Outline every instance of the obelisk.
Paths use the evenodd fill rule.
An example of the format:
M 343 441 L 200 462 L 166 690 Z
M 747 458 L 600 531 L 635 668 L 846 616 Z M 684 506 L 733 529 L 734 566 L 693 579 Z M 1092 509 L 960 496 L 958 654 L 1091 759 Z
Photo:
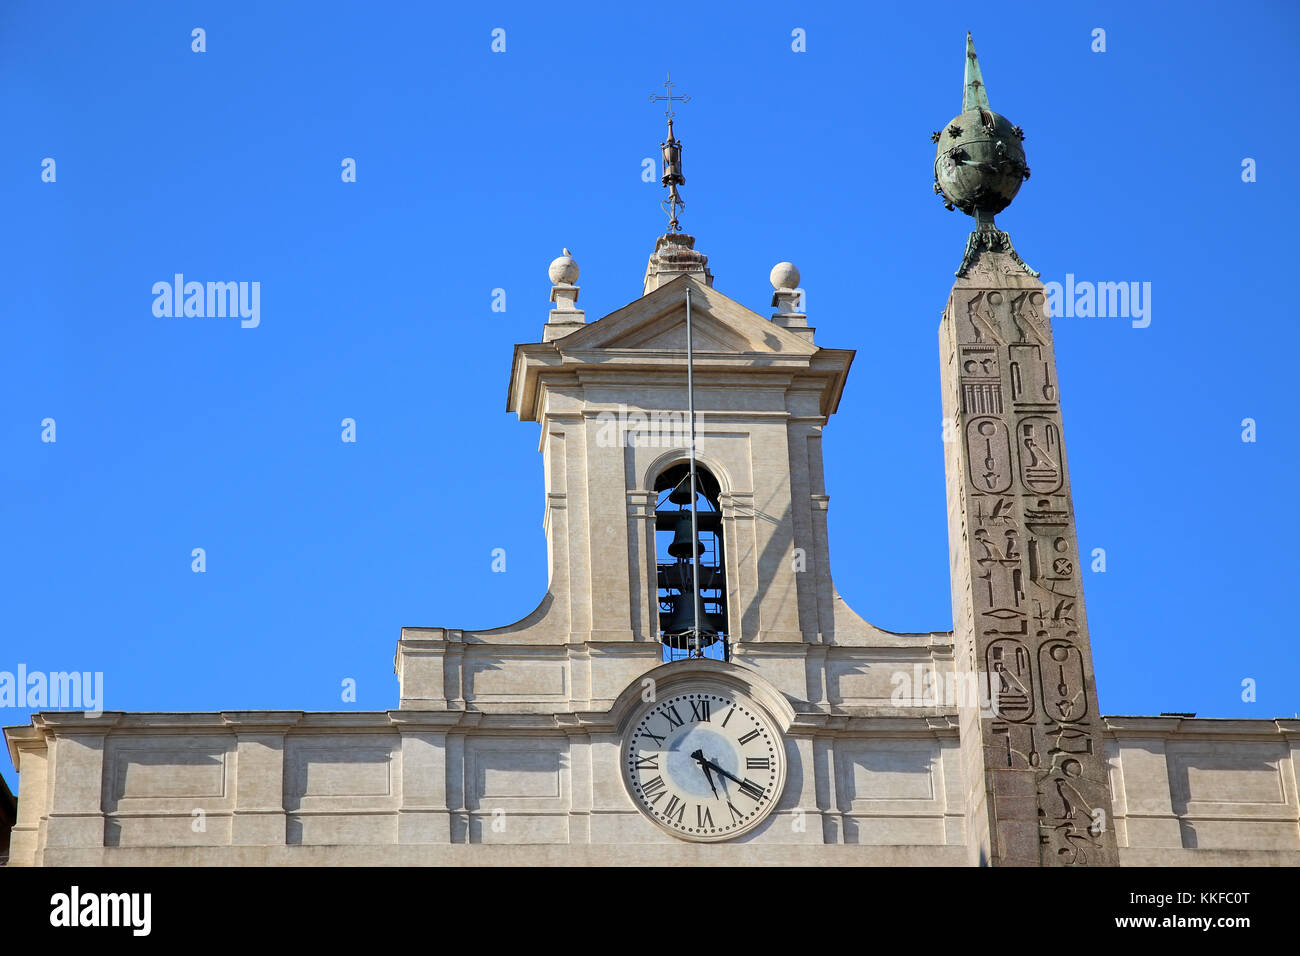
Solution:
M 1044 286 L 993 222 L 1029 177 L 1021 129 L 991 110 L 972 40 L 968 33 L 962 113 L 936 134 L 935 188 L 949 209 L 957 208 L 976 219 L 940 325 L 945 449 L 956 663 L 960 674 L 976 676 L 990 690 L 984 703 L 970 693 L 960 703 L 961 750 L 967 790 L 967 838 L 972 862 L 987 865 L 1097 866 L 1119 864 L 1097 700 L 1067 464 L 1053 341 Z

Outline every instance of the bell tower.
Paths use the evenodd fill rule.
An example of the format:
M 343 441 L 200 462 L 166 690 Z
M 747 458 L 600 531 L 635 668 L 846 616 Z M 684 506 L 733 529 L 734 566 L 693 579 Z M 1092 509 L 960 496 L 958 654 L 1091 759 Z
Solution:
M 749 642 L 817 642 L 834 632 L 820 444 L 821 429 L 839 401 L 853 352 L 816 347 L 806 324 L 793 329 L 758 315 L 714 289 L 706 260 L 687 234 L 661 235 L 647 267 L 646 293 L 628 305 L 588 325 L 571 305 L 552 311 L 540 343 L 516 346 L 508 405 L 521 419 L 540 422 L 546 489 L 545 525 L 551 569 L 546 629 L 562 640 L 645 643 L 655 655 L 666 619 L 686 620 L 674 602 L 686 592 L 668 582 L 672 559 L 691 555 L 689 521 L 678 527 L 691 498 L 688 481 L 693 383 L 697 493 L 696 538 L 704 544 L 701 566 L 716 558 L 700 586 L 726 584 L 702 613 L 742 656 Z M 577 264 L 563 256 L 551 266 L 554 301 L 577 302 Z M 773 271 L 779 282 L 797 282 L 797 272 L 785 265 Z M 687 367 L 686 316 L 690 308 L 693 359 Z M 796 290 L 782 286 L 773 300 L 788 301 Z
M 568 252 L 550 265 L 553 308 L 540 343 L 516 347 L 507 407 L 525 420 L 541 422 L 546 489 L 545 525 L 551 567 L 549 597 L 528 630 L 560 642 L 600 645 L 599 653 L 709 657 L 742 660 L 758 645 L 800 645 L 833 639 L 837 600 L 830 581 L 820 435 L 841 394 L 853 352 L 819 347 L 799 305 L 799 271 L 786 262 L 772 270 L 774 316 L 766 319 L 717 291 L 707 257 L 681 229 L 682 144 L 674 132 L 671 104 L 688 98 L 674 95 L 669 81 L 668 102 L 668 135 L 661 145 L 668 226 L 649 256 L 640 298 L 592 324 L 577 307 L 579 266 Z
M 867 712 L 926 737 L 925 762 L 953 760 L 956 729 L 938 701 L 920 702 L 928 679 L 952 670 L 950 634 L 883 632 L 855 613 L 836 592 L 831 575 L 822 433 L 839 402 L 855 352 L 821 346 L 804 310 L 799 269 L 781 261 L 770 272 L 772 313 L 762 316 L 716 288 L 710 258 L 682 228 L 683 147 L 670 118 L 663 149 L 666 229 L 654 242 L 636 299 L 592 322 L 579 306 L 582 276 L 577 255 L 567 250 L 549 266 L 551 310 L 537 340 L 514 347 L 506 410 L 539 424 L 549 576 L 536 610 L 515 623 L 489 629 L 404 628 L 397 655 L 402 710 L 499 710 L 570 714 L 577 728 L 593 713 L 607 713 L 661 666 L 679 673 L 715 666 L 743 681 L 759 681 L 824 721 L 858 720 Z M 812 767 L 791 807 L 819 806 L 830 799 L 820 787 L 835 770 L 827 742 L 815 743 L 812 723 L 791 737 L 788 756 Z M 827 803 L 821 823 L 797 839 L 834 842 L 855 838 L 853 807 L 847 817 Z M 959 822 L 952 814 L 942 820 L 943 841 L 959 839 Z M 914 692 L 902 694 L 900 677 Z
M 949 209 L 958 208 L 975 219 L 940 326 L 946 466 L 956 665 L 960 673 L 986 675 L 994 702 L 990 713 L 964 703 L 959 712 L 970 862 L 995 865 L 1117 865 L 1118 857 L 1085 608 L 1051 326 L 1044 286 L 993 222 L 1029 177 L 1021 129 L 991 110 L 973 42 L 968 33 L 962 113 L 931 137 L 937 145 L 934 188 Z

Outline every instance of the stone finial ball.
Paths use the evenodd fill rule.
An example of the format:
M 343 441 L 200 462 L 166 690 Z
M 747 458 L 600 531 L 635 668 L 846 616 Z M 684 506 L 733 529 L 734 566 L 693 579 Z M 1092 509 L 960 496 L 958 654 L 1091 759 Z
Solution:
M 579 266 L 571 256 L 569 250 L 565 248 L 562 256 L 553 260 L 548 269 L 548 275 L 553 284 L 565 284 L 570 285 L 575 284 L 579 276 Z
M 800 280 L 800 273 L 793 263 L 787 261 L 783 261 L 774 266 L 770 274 L 770 281 L 774 289 L 779 290 L 785 289 L 792 290 L 798 287 Z

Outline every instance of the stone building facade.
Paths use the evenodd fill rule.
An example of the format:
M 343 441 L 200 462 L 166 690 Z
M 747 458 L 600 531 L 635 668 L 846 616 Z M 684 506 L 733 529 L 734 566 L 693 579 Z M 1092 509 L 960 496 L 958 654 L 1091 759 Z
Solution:
M 795 310 L 797 275 L 788 265 L 776 269 L 775 314 L 766 319 L 720 293 L 689 236 L 661 238 L 639 299 L 593 323 L 577 307 L 576 265 L 557 259 L 552 312 L 540 342 L 515 347 L 508 406 L 524 420 L 540 422 L 550 583 L 538 609 L 516 624 L 487 631 L 405 627 L 394 659 L 400 690 L 396 709 L 381 712 L 43 713 L 5 734 L 21 782 L 10 864 L 476 864 L 631 863 L 976 864 L 995 860 L 987 836 L 1007 813 L 999 790 L 985 785 L 980 717 L 927 692 L 958 683 L 967 577 L 979 575 L 984 548 L 963 537 L 962 441 L 949 446 L 949 509 L 957 528 L 954 552 L 956 633 L 891 633 L 870 625 L 843 602 L 832 582 L 820 437 L 840 398 L 854 353 L 818 345 L 805 315 Z M 1120 863 L 1300 863 L 1297 767 L 1300 721 L 1095 716 L 1095 693 L 1088 698 L 1108 784 L 1109 826 Z M 761 820 L 735 839 L 702 840 L 664 825 L 643 802 L 620 754 L 648 702 L 680 691 L 719 693 L 761 714 L 783 752 L 783 780 L 763 796 Z M 652 436 L 656 410 L 685 410 L 684 325 L 688 291 L 693 312 L 698 463 L 716 479 L 726 553 L 731 660 L 663 660 L 655 579 L 656 477 L 683 460 L 684 450 Z M 955 402 L 972 381 L 949 374 L 972 288 L 982 282 L 979 269 L 958 283 L 941 331 L 946 387 Z
M 578 266 L 567 253 L 550 266 L 553 308 L 538 342 L 515 346 L 507 409 L 539 425 L 549 577 L 542 603 L 521 621 L 491 630 L 404 627 L 396 649 L 397 707 L 383 712 L 41 713 L 4 733 L 20 782 L 10 865 L 680 864 L 951 865 L 1300 864 L 1300 720 L 1226 720 L 1100 715 L 1082 587 L 1050 319 L 1043 286 L 979 202 L 1013 193 L 1027 171 L 1011 125 L 990 111 L 971 44 L 963 115 L 935 136 L 937 189 L 978 221 L 939 327 L 954 619 L 953 632 L 892 633 L 871 625 L 845 604 L 832 580 L 821 435 L 838 406 L 855 352 L 816 343 L 790 262 L 772 269 L 773 313 L 766 318 L 719 292 L 695 239 L 674 230 L 656 241 L 640 298 L 590 324 L 578 306 Z M 706 588 L 709 640 L 674 656 L 673 623 Z M 671 510 L 687 472 L 691 391 L 700 489 L 686 497 L 703 515 Z M 695 550 L 701 518 L 715 559 L 686 585 L 671 576 Z M 680 169 L 680 151 L 670 128 L 664 169 Z

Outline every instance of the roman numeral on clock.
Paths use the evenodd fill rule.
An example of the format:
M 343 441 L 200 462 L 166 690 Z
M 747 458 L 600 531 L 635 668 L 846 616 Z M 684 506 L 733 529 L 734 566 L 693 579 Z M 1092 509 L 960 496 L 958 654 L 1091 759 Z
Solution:
M 670 731 L 678 727 L 682 726 L 684 722 L 674 705 L 670 705 L 663 711 L 664 715 L 668 720 L 670 725 L 669 730 Z
M 653 805 L 667 793 L 666 785 L 661 776 L 657 776 L 641 784 L 642 795 Z
M 697 804 L 697 828 L 714 828 L 714 824 L 711 817 L 711 810 L 701 804 Z
M 746 760 L 746 769 L 761 770 L 770 770 L 770 758 L 764 757 L 748 757 Z
M 702 700 L 697 703 L 693 701 L 690 703 L 692 714 L 692 719 L 697 722 L 710 722 L 710 703 L 706 700 Z
M 658 770 L 658 754 L 651 754 L 647 756 L 637 756 L 634 769 L 639 770 Z
M 665 808 L 665 815 L 670 819 L 674 819 L 678 825 L 682 825 L 685 811 L 685 803 L 674 793 Z
M 742 746 L 754 739 L 756 739 L 760 734 L 759 730 L 755 729 L 740 737 L 738 741 Z
M 729 800 L 727 805 L 731 815 L 733 825 L 740 822 L 744 819 L 744 816 Z
M 740 791 L 747 796 L 756 801 L 761 799 L 765 789 L 747 778 L 740 784 Z

